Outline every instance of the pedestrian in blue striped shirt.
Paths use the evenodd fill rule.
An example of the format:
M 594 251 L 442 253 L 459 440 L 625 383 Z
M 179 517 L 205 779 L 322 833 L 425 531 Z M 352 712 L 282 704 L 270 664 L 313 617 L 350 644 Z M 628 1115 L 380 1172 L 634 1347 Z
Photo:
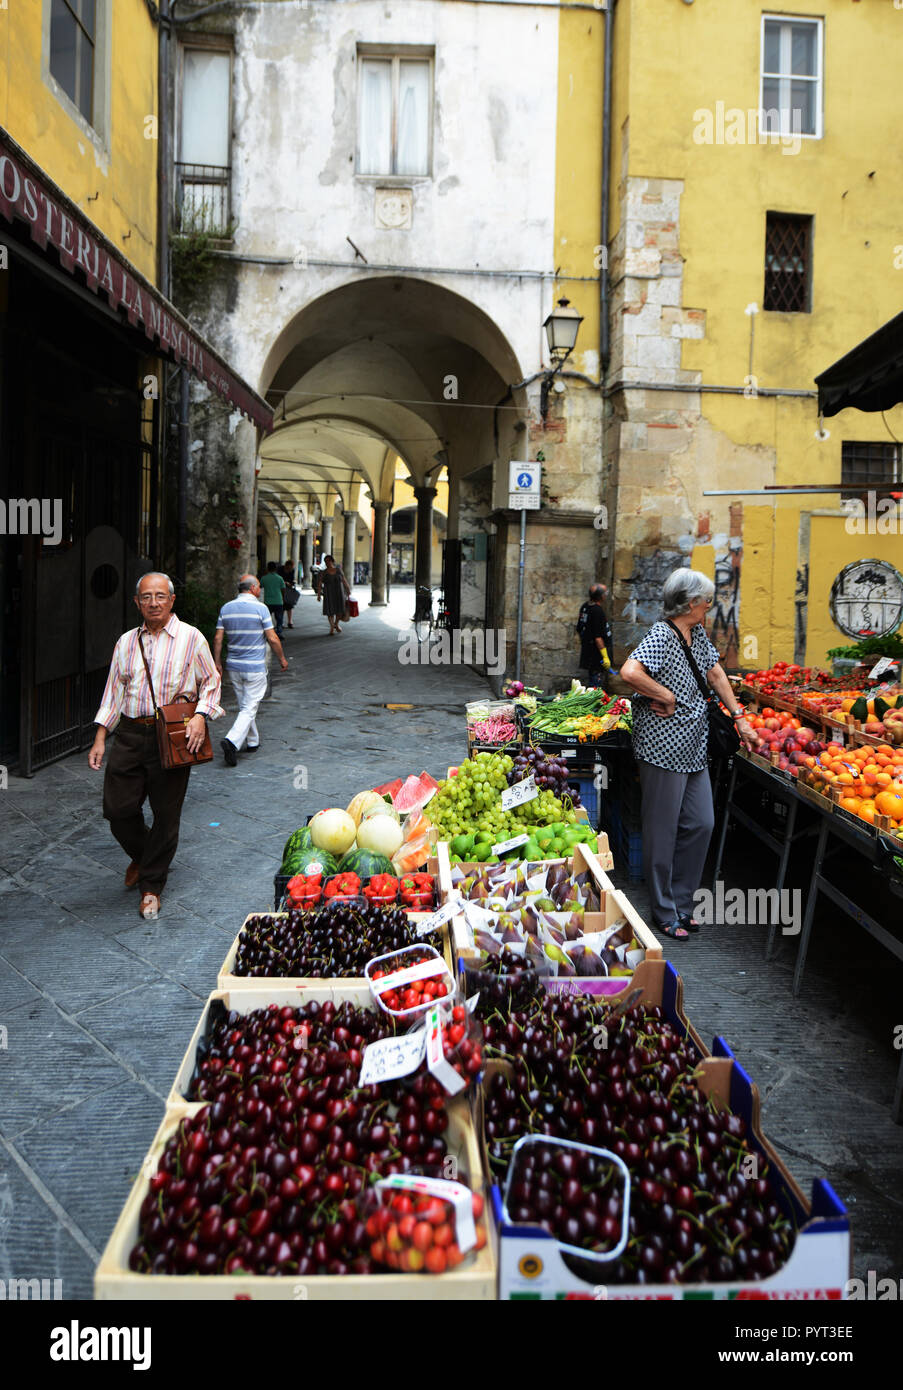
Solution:
M 261 586 L 256 576 L 247 573 L 239 581 L 237 598 L 223 605 L 217 621 L 213 653 L 216 669 L 222 672 L 221 658 L 224 635 L 227 639 L 226 666 L 238 700 L 239 710 L 233 725 L 221 742 L 226 764 L 231 767 L 237 765 L 237 755 L 247 738 L 247 751 L 255 751 L 259 745 L 259 734 L 256 723 L 256 713 L 267 687 L 266 648 L 268 643 L 278 657 L 282 670 L 286 671 L 288 665 L 269 610 L 260 600 Z

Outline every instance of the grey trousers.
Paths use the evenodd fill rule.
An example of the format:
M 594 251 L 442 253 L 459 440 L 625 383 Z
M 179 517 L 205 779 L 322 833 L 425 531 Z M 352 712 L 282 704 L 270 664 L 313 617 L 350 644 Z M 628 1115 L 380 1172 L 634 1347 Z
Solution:
M 642 792 L 642 824 L 644 871 L 651 902 L 652 924 L 662 927 L 675 922 L 679 914 L 692 915 L 695 891 L 699 888 L 714 823 L 711 781 L 708 769 L 690 773 L 672 771 L 638 760 L 638 766 Z

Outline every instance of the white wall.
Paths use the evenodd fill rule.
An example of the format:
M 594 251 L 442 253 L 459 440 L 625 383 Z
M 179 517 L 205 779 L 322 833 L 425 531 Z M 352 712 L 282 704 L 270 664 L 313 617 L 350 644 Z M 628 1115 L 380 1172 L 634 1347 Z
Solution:
M 372 264 L 460 268 L 554 270 L 553 241 L 558 19 L 555 10 L 422 0 L 340 0 L 308 6 L 298 3 L 270 3 L 236 13 L 233 89 L 233 214 L 238 222 L 234 249 L 245 255 L 353 262 L 349 235 Z M 435 79 L 432 178 L 397 181 L 413 190 L 413 229 L 389 231 L 374 224 L 374 189 L 392 181 L 356 178 L 357 43 L 435 45 Z M 286 323 L 311 300 L 357 276 L 349 270 L 248 265 L 243 268 L 228 327 L 233 367 L 257 387 L 269 346 Z M 552 305 L 552 282 L 429 274 L 430 279 L 473 301 L 498 324 L 527 374 L 541 364 L 541 324 Z

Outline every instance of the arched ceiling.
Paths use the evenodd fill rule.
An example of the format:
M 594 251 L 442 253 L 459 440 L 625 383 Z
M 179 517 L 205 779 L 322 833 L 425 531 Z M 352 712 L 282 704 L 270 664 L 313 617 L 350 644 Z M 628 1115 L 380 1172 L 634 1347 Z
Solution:
M 262 373 L 261 389 L 275 409 L 277 427 L 261 446 L 260 494 L 282 497 L 286 506 L 314 497 L 324 514 L 331 515 L 337 499 L 344 509 L 357 509 L 364 487 L 374 501 L 391 498 L 396 453 L 403 460 L 415 485 L 425 482 L 446 463 L 450 479 L 480 469 L 499 455 L 501 430 L 512 428 L 516 417 L 527 418 L 524 392 L 508 393 L 509 384 L 521 379 L 520 367 L 505 338 L 484 312 L 457 294 L 423 280 L 394 276 L 360 278 L 311 302 L 285 326 L 272 345 Z

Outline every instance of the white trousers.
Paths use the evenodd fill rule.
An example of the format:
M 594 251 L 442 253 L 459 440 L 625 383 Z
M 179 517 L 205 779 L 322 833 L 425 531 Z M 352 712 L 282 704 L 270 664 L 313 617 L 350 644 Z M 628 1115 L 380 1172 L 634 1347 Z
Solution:
M 239 705 L 239 711 L 233 725 L 225 736 L 237 750 L 242 747 L 247 736 L 249 748 L 257 747 L 259 743 L 259 735 L 256 723 L 256 715 L 259 705 L 265 694 L 267 686 L 267 672 L 241 673 L 229 670 L 230 677 Z

